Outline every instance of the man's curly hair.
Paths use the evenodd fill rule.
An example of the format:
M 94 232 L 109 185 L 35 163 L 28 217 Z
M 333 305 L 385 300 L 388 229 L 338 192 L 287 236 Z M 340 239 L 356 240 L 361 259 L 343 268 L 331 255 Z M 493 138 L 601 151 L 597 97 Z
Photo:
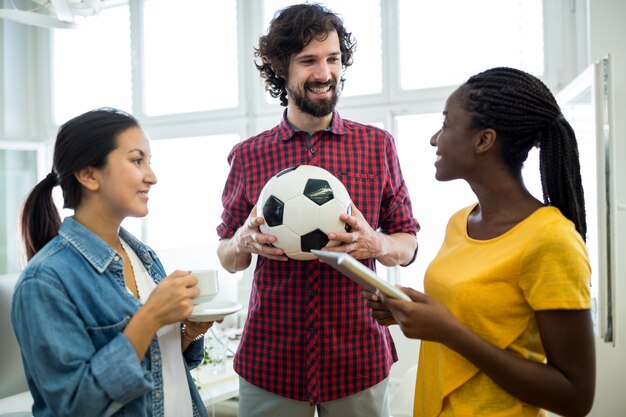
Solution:
M 259 64 L 255 59 L 255 64 L 265 82 L 265 87 L 272 97 L 279 98 L 282 106 L 287 106 L 286 76 L 288 72 L 291 56 L 303 50 L 312 39 L 324 40 L 332 30 L 337 32 L 340 43 L 341 59 L 343 68 L 340 83 L 341 87 L 344 81 L 343 72 L 353 63 L 353 54 L 356 49 L 356 42 L 351 32 L 347 31 L 343 24 L 343 20 L 339 16 L 320 4 L 297 4 L 282 9 L 276 13 L 270 24 L 267 35 L 260 37 L 258 47 L 254 49 L 254 56 L 261 59 Z

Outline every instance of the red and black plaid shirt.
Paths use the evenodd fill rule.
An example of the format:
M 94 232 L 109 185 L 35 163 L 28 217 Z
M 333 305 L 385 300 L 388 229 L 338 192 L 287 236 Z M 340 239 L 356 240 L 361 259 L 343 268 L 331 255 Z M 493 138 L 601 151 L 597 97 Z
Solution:
M 397 356 L 389 331 L 371 318 L 370 311 L 361 296 L 359 286 L 327 265 L 316 261 L 273 261 L 260 256 L 257 262 L 244 332 L 235 360 L 235 369 L 239 375 L 252 384 L 278 395 L 315 404 L 348 396 L 369 388 L 386 378 Z M 240 143 L 233 148 L 228 158 L 231 168 L 222 197 L 224 209 L 221 223 L 217 228 L 220 238 L 229 238 L 244 224 L 264 185 L 273 175 L 288 167 L 305 164 L 320 166 L 337 176 L 346 187 L 354 203 L 374 229 L 386 233 L 404 232 L 415 236 L 420 224 L 413 217 L 410 199 L 401 172 L 393 137 L 384 130 L 342 119 L 336 112 L 330 127 L 312 134 L 294 129 L 287 120 L 286 113 L 278 126 Z M 363 262 L 375 270 L 375 259 Z

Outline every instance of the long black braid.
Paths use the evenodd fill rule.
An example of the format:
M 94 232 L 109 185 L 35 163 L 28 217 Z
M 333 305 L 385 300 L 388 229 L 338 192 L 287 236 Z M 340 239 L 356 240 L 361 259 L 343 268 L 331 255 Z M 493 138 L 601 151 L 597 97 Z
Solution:
M 493 68 L 471 77 L 460 89 L 466 108 L 472 115 L 472 127 L 478 129 L 491 128 L 495 130 L 502 144 L 503 158 L 513 174 L 521 176 L 521 169 L 532 147 L 537 146 L 540 150 L 540 170 L 544 204 L 555 206 L 569 219 L 574 223 L 577 231 L 586 240 L 587 230 L 583 186 L 582 188 L 578 147 L 574 131 L 563 115 L 553 95 L 543 82 L 528 73 L 512 68 Z

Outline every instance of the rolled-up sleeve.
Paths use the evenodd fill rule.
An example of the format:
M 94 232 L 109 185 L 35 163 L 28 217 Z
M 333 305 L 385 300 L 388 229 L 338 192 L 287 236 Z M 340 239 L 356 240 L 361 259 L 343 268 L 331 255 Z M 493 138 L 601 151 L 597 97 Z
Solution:
M 250 203 L 245 197 L 245 174 L 243 168 L 240 166 L 238 156 L 238 146 L 235 146 L 228 157 L 228 163 L 232 165 L 224 187 L 222 198 L 223 211 L 221 216 L 222 222 L 217 228 L 217 234 L 222 239 L 232 237 L 239 227 L 244 223 L 254 204 Z

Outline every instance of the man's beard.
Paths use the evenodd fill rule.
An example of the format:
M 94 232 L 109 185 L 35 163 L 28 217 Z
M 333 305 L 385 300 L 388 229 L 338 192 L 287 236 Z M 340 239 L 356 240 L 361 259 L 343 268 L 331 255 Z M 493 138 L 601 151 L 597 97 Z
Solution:
M 338 86 L 333 80 L 328 83 L 310 82 L 304 84 L 304 90 L 303 95 L 298 91 L 287 86 L 287 91 L 289 99 L 293 100 L 294 104 L 303 112 L 318 118 L 326 116 L 333 112 L 339 99 L 339 90 Z M 327 85 L 332 84 L 332 95 L 330 99 L 312 100 L 307 97 L 306 92 L 309 88 L 313 88 Z

